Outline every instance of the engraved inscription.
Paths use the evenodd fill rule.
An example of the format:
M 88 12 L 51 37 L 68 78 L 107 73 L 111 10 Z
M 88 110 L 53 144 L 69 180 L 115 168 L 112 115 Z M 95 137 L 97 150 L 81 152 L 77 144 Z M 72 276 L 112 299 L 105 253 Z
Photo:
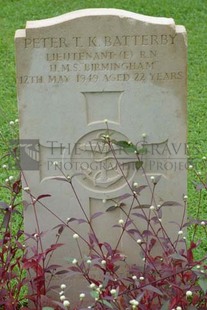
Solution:
M 107 118 L 108 120 L 113 122 L 117 124 L 120 124 L 120 104 L 121 96 L 123 93 L 123 91 L 112 91 L 108 92 L 82 92 L 83 95 L 85 100 L 86 111 L 87 123 L 91 124 L 95 122 L 102 121 Z
M 105 191 L 109 188 L 111 190 L 116 190 L 125 184 L 125 178 L 131 179 L 135 173 L 136 170 L 134 164 L 136 162 L 136 158 L 135 154 L 129 155 L 122 151 L 121 148 L 114 146 L 114 151 L 120 163 L 120 167 L 117 163 L 110 148 L 104 141 L 102 138 L 103 134 L 106 134 L 106 130 L 103 129 L 90 132 L 81 138 L 76 144 L 79 147 L 77 152 L 77 147 L 73 151 L 71 160 L 73 168 L 73 173 L 83 173 L 79 177 L 79 181 L 84 187 L 95 190 Z M 127 137 L 120 133 L 115 131 L 110 131 L 113 137 L 118 140 L 128 140 Z
M 184 72 L 180 70 L 164 70 L 160 73 L 160 67 L 163 66 L 163 51 L 172 47 L 177 43 L 177 34 L 168 34 L 164 33 L 158 34 L 153 33 L 149 34 L 140 33 L 138 34 L 86 36 L 50 37 L 36 37 L 24 39 L 24 46 L 25 50 L 42 50 L 45 61 L 44 71 L 40 72 L 32 72 L 32 76 L 22 75 L 16 80 L 21 84 L 37 84 L 41 83 L 48 84 L 73 84 L 82 85 L 113 82 L 123 83 L 124 82 L 145 83 L 148 81 L 162 83 L 169 83 L 181 80 L 184 76 Z
M 149 46 L 156 45 L 154 46 L 165 45 L 171 45 L 175 43 L 176 35 L 166 34 L 158 34 L 160 35 L 154 34 L 149 35 L 143 34 L 138 35 L 126 35 L 102 36 L 104 37 L 90 36 L 85 38 L 81 37 L 73 37 L 69 39 L 64 37 L 59 37 L 61 38 L 56 37 L 28 38 L 25 39 L 25 48 L 37 48 L 35 49 L 44 48 L 61 48 L 74 47 L 79 48 L 84 46 L 89 47 L 111 47 L 111 46 L 115 47 L 136 46 Z

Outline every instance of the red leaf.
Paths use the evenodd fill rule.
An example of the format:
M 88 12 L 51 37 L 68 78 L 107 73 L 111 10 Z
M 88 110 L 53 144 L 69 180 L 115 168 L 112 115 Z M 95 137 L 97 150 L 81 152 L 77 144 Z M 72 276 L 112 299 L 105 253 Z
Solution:
M 105 213 L 103 212 L 98 212 L 94 213 L 91 217 L 91 220 L 96 218 Z
M 105 212 L 110 212 L 115 210 L 119 207 L 116 205 L 112 206 L 111 206 L 105 210 L 107 211 Z
M 189 248 L 187 251 L 187 258 L 189 263 L 193 262 L 194 255 L 193 254 L 193 249 L 195 249 L 197 247 L 196 242 L 195 244 L 192 240 Z
M 70 267 L 69 266 L 69 270 L 74 271 L 72 272 L 80 273 L 81 272 L 79 268 L 74 266 Z
M 143 204 L 133 207 L 133 209 L 143 209 L 147 208 L 147 209 L 151 206 L 148 204 Z
M 21 191 L 21 181 L 20 180 L 16 181 L 13 185 L 13 192 L 17 194 Z
M 87 220 L 83 219 L 78 219 L 77 222 L 78 220 L 78 224 L 87 223 Z
M 138 229 L 131 229 L 126 231 L 129 232 L 127 233 L 134 235 L 138 235 L 140 238 L 140 235 L 137 230 Z
M 145 288 L 146 290 L 151 291 L 161 296 L 163 296 L 163 294 L 160 290 L 155 287 L 151 285 L 147 285 Z
M 23 263 L 23 268 L 27 269 L 31 269 L 30 268 L 34 270 L 38 276 L 42 276 L 44 273 L 43 269 L 39 263 L 38 265 L 38 262 L 36 260 L 32 259 L 29 261 L 30 260 L 25 260 L 24 265 Z
M 50 272 L 52 270 L 53 271 L 61 267 L 61 265 L 52 265 L 48 266 L 46 269 L 45 267 L 45 272 Z
M 65 274 L 69 272 L 68 270 L 63 270 L 59 271 L 54 274 L 59 275 Z
M 52 177 L 45 177 L 44 180 L 56 180 L 60 181 L 69 182 L 69 180 L 64 176 L 56 176 Z
M 61 302 L 59 302 L 55 301 L 48 297 L 44 295 L 41 295 L 41 303 L 42 307 L 51 307 L 56 310 L 65 310 L 65 308 Z
M 186 258 L 181 255 L 177 253 L 174 253 L 168 256 L 174 259 L 174 260 L 178 260 L 185 261 L 186 263 Z
M 67 224 L 68 223 L 78 220 L 75 218 L 71 218 L 67 220 Z
M 143 185 L 138 187 L 133 187 L 133 191 L 134 191 L 139 195 L 141 191 L 147 187 L 149 187 L 147 185 Z
M 50 246 L 50 248 L 45 251 L 46 256 L 49 252 L 50 252 L 55 250 L 60 247 L 64 245 L 63 243 L 57 243 L 59 244 L 54 244 Z
M 8 227 L 9 222 L 11 217 L 11 215 L 9 211 L 7 211 L 3 219 L 2 227 L 6 227 L 4 228 Z
M 163 203 L 160 207 L 160 208 L 164 206 L 164 207 L 168 206 L 172 207 L 170 206 L 183 206 L 181 204 L 175 201 L 167 201 Z
M 92 245 L 95 243 L 96 244 L 98 244 L 98 240 L 96 236 L 92 233 L 89 233 L 89 238 L 91 246 Z
M 147 217 L 142 214 L 138 213 L 133 213 L 131 214 L 145 220 L 146 221 L 148 221 Z
M 4 209 L 2 210 L 8 209 L 9 205 L 4 202 L 0 202 L 0 209 Z
M 51 195 L 49 194 L 41 194 L 43 195 L 39 195 L 36 200 L 37 201 L 38 201 L 44 198 L 51 197 Z
M 153 235 L 151 231 L 149 230 L 144 230 L 142 234 L 144 237 L 152 236 Z
M 126 193 L 118 197 L 117 201 L 119 202 L 124 200 L 132 196 L 132 194 Z
M 58 234 L 61 235 L 65 227 L 65 225 L 61 225 L 61 226 L 58 230 Z

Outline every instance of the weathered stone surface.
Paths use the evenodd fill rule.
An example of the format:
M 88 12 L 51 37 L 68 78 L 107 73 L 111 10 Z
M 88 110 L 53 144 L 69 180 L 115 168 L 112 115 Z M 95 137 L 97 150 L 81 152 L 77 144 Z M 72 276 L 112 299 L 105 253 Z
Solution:
M 184 26 L 176 26 L 172 19 L 150 17 L 113 9 L 89 9 L 70 13 L 57 17 L 45 20 L 27 22 L 26 29 L 17 31 L 15 36 L 16 46 L 17 79 L 20 122 L 20 135 L 22 145 L 33 139 L 39 141 L 39 150 L 34 148 L 35 144 L 22 149 L 22 163 L 25 177 L 33 195 L 48 194 L 53 196 L 42 200 L 49 210 L 39 205 L 37 211 L 40 229 L 48 232 L 44 239 L 44 247 L 54 242 L 54 231 L 50 232 L 51 228 L 59 224 L 59 219 L 66 222 L 68 218 L 84 218 L 83 213 L 69 185 L 65 182 L 48 180 L 48 177 L 61 175 L 60 170 L 52 164 L 56 160 L 64 174 L 85 173 L 74 178 L 74 185 L 88 218 L 97 211 L 104 211 L 111 205 L 111 201 L 128 191 L 128 187 L 114 160 L 111 152 L 105 145 L 98 145 L 102 148 L 94 151 L 97 146 L 97 140 L 106 130 L 105 118 L 109 127 L 114 133 L 113 137 L 119 140 L 130 140 L 134 143 L 140 143 L 146 133 L 148 152 L 143 159 L 147 176 L 162 176 L 157 187 L 156 205 L 168 200 L 182 201 L 182 197 L 186 192 L 186 156 L 185 152 L 186 134 L 186 35 Z M 92 225 L 102 240 L 116 244 L 121 230 L 113 227 L 124 216 L 121 211 L 116 210 L 93 220 Z M 72 234 L 65 229 L 60 241 L 67 244 L 54 255 L 53 262 L 63 265 L 66 257 L 79 257 L 76 241 L 72 238 Z M 147 184 L 141 168 L 137 173 L 134 166 L 135 154 L 129 155 L 119 155 L 121 162 L 132 164 L 126 165 L 124 172 L 129 183 Z M 134 241 L 125 236 L 119 248 L 126 256 L 129 263 L 139 262 L 138 248 L 134 246 Z M 182 210 L 174 206 L 163 211 L 163 222 L 174 221 L 181 222 Z M 35 233 L 36 225 L 33 207 L 25 210 L 25 231 Z M 68 286 L 68 294 L 71 301 L 77 300 L 79 293 L 86 288 L 78 279 Z M 87 225 L 72 226 L 80 232 L 81 236 L 86 237 L 89 230 Z M 149 203 L 150 190 L 145 189 L 140 197 L 141 202 Z M 168 224 L 170 234 L 173 239 L 177 234 Z M 27 170 L 26 163 L 30 162 L 32 156 L 34 160 L 30 166 L 31 170 Z M 39 159 L 39 169 L 35 164 L 35 159 Z M 29 195 L 25 193 L 25 199 L 29 200 Z M 60 282 L 67 282 L 62 276 Z M 80 241 L 83 252 L 84 244 Z M 58 218 L 54 217 L 53 213 L 57 214 Z M 141 225 L 140 220 L 136 222 Z

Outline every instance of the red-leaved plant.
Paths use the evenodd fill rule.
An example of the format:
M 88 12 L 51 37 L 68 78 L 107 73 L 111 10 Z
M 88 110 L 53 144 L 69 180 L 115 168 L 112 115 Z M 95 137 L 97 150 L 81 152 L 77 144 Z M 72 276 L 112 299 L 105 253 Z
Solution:
M 0 258 L 1 262 L 0 305 L 3 309 L 57 309 L 136 309 L 145 310 L 149 309 L 174 310 L 180 310 L 207 309 L 207 269 L 206 256 L 196 259 L 194 253 L 202 243 L 196 239 L 196 235 L 200 228 L 206 233 L 207 221 L 201 219 L 198 210 L 197 217 L 186 222 L 187 195 L 183 197 L 183 206 L 174 201 L 167 201 L 157 206 L 154 197 L 159 178 L 153 177 L 149 180 L 145 174 L 147 185 L 130 184 L 124 174 L 113 147 L 118 146 L 126 152 L 132 152 L 136 154 L 136 169 L 143 169 L 140 154 L 144 151 L 132 143 L 125 141 L 118 141 L 111 139 L 109 128 L 102 137 L 102 142 L 108 145 L 127 184 L 129 189 L 128 193 L 124 194 L 111 203 L 106 212 L 113 212 L 118 209 L 122 211 L 123 216 L 114 227 L 122 230 L 116 245 L 112 247 L 109 243 L 99 240 L 91 222 L 102 216 L 103 212 L 94 213 L 89 219 L 86 214 L 78 196 L 73 180 L 76 176 L 69 177 L 63 174 L 59 177 L 50 177 L 54 180 L 68 182 L 83 213 L 83 219 L 73 218 L 64 221 L 55 214 L 52 214 L 61 222 L 53 229 L 57 229 L 57 237 L 53 244 L 46 249 L 41 245 L 45 233 L 40 231 L 37 223 L 37 229 L 32 235 L 25 233 L 25 244 L 28 238 L 34 240 L 34 247 L 25 247 L 22 243 L 22 222 L 17 233 L 12 230 L 12 219 L 17 212 L 17 206 L 16 199 L 21 190 L 20 180 L 9 182 L 6 187 L 10 190 L 11 200 L 9 204 L 2 202 L 0 206 L 1 210 L 4 215 L 1 227 L 1 247 Z M 76 305 L 72 307 L 65 291 L 66 285 L 62 284 L 59 290 L 59 300 L 53 300 L 50 296 L 50 290 L 55 288 L 50 285 L 53 278 L 62 275 L 67 275 L 71 281 L 74 275 L 81 275 L 88 283 L 85 292 L 81 293 Z M 69 258 L 69 267 L 64 269 L 59 266 L 50 263 L 53 254 L 63 245 L 60 241 L 62 232 L 66 230 L 71 234 L 77 243 L 81 258 Z M 180 223 L 174 223 L 174 228 L 177 232 L 177 238 L 173 241 L 169 236 L 166 228 L 162 221 L 162 213 L 164 208 L 178 206 L 183 207 L 183 216 Z M 133 239 L 139 253 L 142 257 L 142 264 L 128 265 L 126 257 L 118 249 L 124 233 Z M 31 202 L 26 206 L 36 208 L 37 202 L 44 208 L 51 212 L 43 202 L 46 195 L 34 197 L 28 186 L 27 190 L 31 198 Z M 151 188 L 151 196 L 148 204 L 140 204 L 140 196 L 147 186 Z M 206 191 L 207 187 L 199 173 L 199 183 L 195 185 L 200 194 Z M 89 225 L 89 233 L 87 237 L 81 235 L 77 228 L 84 223 Z M 81 251 L 80 240 L 86 244 L 88 249 L 87 255 Z M 135 218 L 145 223 L 145 229 L 141 230 L 136 224 Z M 186 239 L 184 234 L 190 226 L 192 238 Z M 27 294 L 21 290 L 29 284 L 30 289 Z M 26 298 L 31 304 L 22 306 Z M 73 222 L 77 223 L 75 231 L 72 225 Z M 123 266 L 126 271 L 121 273 Z

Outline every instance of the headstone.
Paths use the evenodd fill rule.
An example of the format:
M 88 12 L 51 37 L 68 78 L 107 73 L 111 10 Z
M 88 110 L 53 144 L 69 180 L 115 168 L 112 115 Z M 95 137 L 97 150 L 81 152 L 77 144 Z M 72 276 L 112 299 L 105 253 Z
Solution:
M 114 140 L 129 141 L 139 145 L 144 138 L 148 151 L 143 157 L 143 167 L 149 180 L 151 176 L 161 176 L 156 192 L 156 203 L 161 204 L 167 200 L 182 202 L 183 194 L 186 194 L 186 71 L 186 34 L 184 26 L 176 26 L 172 18 L 161 18 L 145 16 L 121 10 L 111 9 L 87 9 L 44 20 L 27 22 L 26 29 L 17 30 L 15 37 L 16 47 L 17 79 L 20 126 L 20 140 L 24 185 L 28 184 L 33 195 L 37 197 L 43 194 L 53 195 L 40 200 L 48 209 L 38 204 L 36 210 L 40 231 L 47 231 L 43 246 L 47 247 L 54 242 L 55 231 L 50 230 L 62 221 L 66 223 L 68 218 L 85 218 L 73 191 L 68 183 L 50 179 L 48 177 L 78 174 L 73 180 L 74 187 L 85 212 L 89 218 L 96 212 L 103 212 L 112 205 L 112 201 L 129 191 L 128 186 L 108 146 L 97 142 L 106 132 L 107 124 Z M 101 240 L 116 245 L 121 229 L 112 227 L 121 218 L 125 218 L 122 210 L 118 209 L 92 220 L 92 226 Z M 66 258 L 72 257 L 80 259 L 76 242 L 73 238 L 73 233 L 65 229 L 60 239 L 65 245 L 57 251 L 52 259 L 53 263 L 67 266 Z M 142 169 L 136 170 L 134 164 L 136 155 L 117 152 L 127 180 L 131 186 L 135 181 L 142 185 L 148 185 Z M 119 247 L 129 264 L 139 262 L 138 248 L 134 246 L 134 241 L 125 235 Z M 67 293 L 71 302 L 77 301 L 80 292 L 86 289 L 87 285 L 77 278 L 72 283 L 61 275 L 60 283 L 69 281 Z M 170 221 L 181 222 L 183 208 L 174 206 L 163 211 L 163 221 L 164 225 Z M 37 232 L 34 209 L 29 206 L 25 212 L 25 231 L 32 233 Z M 78 230 L 80 235 L 86 238 L 91 229 L 86 225 L 75 222 L 72 227 Z M 140 196 L 140 202 L 149 203 L 150 191 L 147 187 Z M 168 224 L 168 232 L 172 239 L 177 237 L 177 232 Z M 24 199 L 29 201 L 29 194 L 24 193 Z M 87 251 L 80 239 L 82 251 Z M 137 223 L 142 226 L 141 219 L 137 218 Z M 53 164 L 58 161 L 58 166 Z

